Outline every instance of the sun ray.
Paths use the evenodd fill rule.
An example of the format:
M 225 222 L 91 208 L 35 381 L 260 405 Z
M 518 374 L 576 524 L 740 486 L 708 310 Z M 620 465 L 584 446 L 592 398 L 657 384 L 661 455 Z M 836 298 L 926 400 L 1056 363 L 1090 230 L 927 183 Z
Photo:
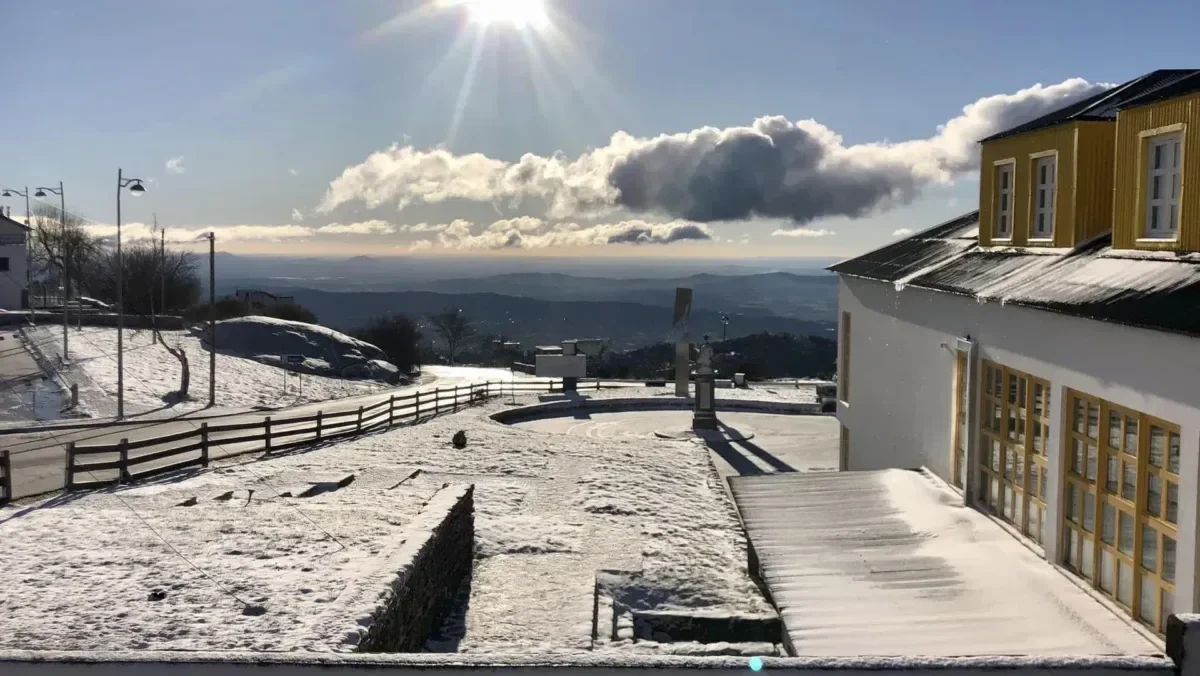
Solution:
M 446 139 L 447 146 L 451 146 L 455 138 L 473 88 L 477 70 L 486 37 L 486 26 L 481 26 L 477 32 L 465 75 L 457 96 Z

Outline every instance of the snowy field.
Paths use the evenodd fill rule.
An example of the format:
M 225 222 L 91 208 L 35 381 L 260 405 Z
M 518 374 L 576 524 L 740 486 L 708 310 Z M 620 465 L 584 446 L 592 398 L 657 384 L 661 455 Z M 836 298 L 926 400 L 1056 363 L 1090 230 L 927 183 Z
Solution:
M 595 574 L 600 568 L 641 572 L 645 602 L 658 609 L 694 609 L 759 614 L 771 609 L 746 573 L 746 546 L 732 507 L 702 446 L 687 442 L 638 439 L 591 439 L 530 431 L 493 422 L 486 415 L 509 405 L 507 401 L 294 456 L 254 462 L 244 457 L 187 478 L 110 492 L 83 493 L 30 510 L 0 509 L 0 649 L 346 650 L 342 636 L 320 620 L 320 609 L 377 562 L 376 553 L 404 534 L 404 526 L 418 504 L 446 483 L 475 483 L 477 552 L 471 584 L 430 649 L 477 653 L 566 654 L 590 651 Z M 358 476 L 350 486 L 314 499 L 281 498 L 280 492 L 348 473 Z M 606 650 L 697 651 L 700 645 L 618 641 Z M 456 451 L 449 439 L 458 429 L 466 432 L 468 447 Z M 243 615 L 243 602 L 265 607 L 263 615 Z M 420 474 L 397 489 L 390 488 L 419 468 Z M 178 506 L 194 497 L 196 506 Z M 215 499 L 232 490 L 230 500 Z
M 378 392 L 390 388 L 384 383 L 304 375 L 302 386 L 299 377 L 284 370 L 251 360 L 217 353 L 217 400 L 223 408 L 282 407 Z M 72 367 L 64 375 L 79 382 L 81 405 L 96 417 L 107 417 L 115 408 L 117 385 L 117 329 L 99 327 L 71 329 L 69 338 Z M 151 331 L 126 331 L 124 339 L 125 359 L 125 403 L 127 415 L 166 408 L 169 404 L 163 398 L 179 388 L 180 364 L 163 346 L 154 343 Z M 190 388 L 191 400 L 171 405 L 172 411 L 186 411 L 201 408 L 207 403 L 209 383 L 209 354 L 198 338 L 185 331 L 163 331 L 162 335 L 170 345 L 182 347 L 188 356 L 191 376 Z M 28 333 L 51 362 L 56 362 L 62 350 L 62 326 L 39 326 Z

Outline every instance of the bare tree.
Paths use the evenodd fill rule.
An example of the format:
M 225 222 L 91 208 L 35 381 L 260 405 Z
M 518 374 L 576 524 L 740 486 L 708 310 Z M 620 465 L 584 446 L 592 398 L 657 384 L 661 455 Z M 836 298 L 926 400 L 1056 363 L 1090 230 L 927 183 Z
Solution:
M 190 369 L 186 352 L 178 343 L 174 346 L 169 345 L 158 330 L 154 328 L 154 334 L 158 342 L 173 356 L 180 362 L 181 368 L 181 377 L 179 390 L 168 397 L 176 398 L 177 401 L 184 401 L 189 399 L 190 377 Z
M 34 207 L 32 214 L 33 245 L 30 255 L 33 274 L 45 280 L 58 279 L 64 274 L 64 264 L 69 263 L 72 278 L 80 284 L 79 288 L 84 289 L 88 288 L 87 272 L 95 269 L 95 264 L 102 254 L 100 239 L 92 236 L 84 229 L 85 220 L 79 216 L 70 212 L 63 213 L 60 208 L 46 204 L 39 204 Z
M 449 308 L 439 313 L 428 316 L 435 333 L 446 343 L 449 360 L 453 365 L 455 356 L 460 347 L 476 333 L 474 322 L 460 310 Z

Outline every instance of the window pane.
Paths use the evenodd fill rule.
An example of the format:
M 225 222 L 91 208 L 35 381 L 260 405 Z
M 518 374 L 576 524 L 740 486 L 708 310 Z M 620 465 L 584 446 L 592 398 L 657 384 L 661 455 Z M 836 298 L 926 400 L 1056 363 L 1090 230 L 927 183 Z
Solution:
M 1102 549 L 1100 561 L 1100 588 L 1111 595 L 1114 589 L 1115 573 L 1115 557 L 1113 553 Z
M 1143 579 L 1141 586 L 1140 599 L 1140 607 L 1139 614 L 1142 620 L 1153 625 L 1158 615 L 1158 587 L 1153 584 L 1148 580 Z
M 1166 629 L 1167 624 L 1167 618 L 1174 613 L 1173 608 L 1173 592 L 1164 589 L 1162 592 L 1162 606 L 1160 614 L 1160 628 Z
M 1107 458 L 1106 481 L 1105 489 L 1110 493 L 1115 495 L 1118 494 L 1120 479 L 1120 463 L 1117 455 L 1111 453 Z
M 980 494 L 979 498 L 981 503 L 990 503 L 989 492 L 989 474 L 981 469 L 979 472 L 979 488 Z
M 1048 470 L 1044 467 L 1040 467 L 1040 489 L 1039 498 L 1045 502 L 1047 486 L 1047 476 Z
M 1161 509 L 1162 491 L 1160 478 L 1155 475 L 1151 474 L 1147 476 L 1147 487 L 1146 512 L 1151 515 L 1157 517 L 1161 515 Z
M 1142 567 L 1151 572 L 1157 573 L 1158 567 L 1158 531 L 1149 525 L 1143 524 L 1143 528 L 1141 548 L 1141 563 Z
M 1172 143 L 1172 168 L 1179 168 L 1180 148 L 1180 144 L 1179 140 Z
M 1094 483 L 1097 477 L 1098 448 L 1090 445 L 1087 448 L 1087 462 L 1086 477 Z
M 1098 406 L 1094 404 L 1089 404 L 1088 409 L 1088 420 L 1087 435 L 1092 438 L 1097 438 L 1099 435 L 1099 421 L 1100 411 Z
M 1001 180 L 1001 188 L 1006 190 L 1009 186 L 1009 172 L 1006 170 L 1001 170 L 1000 174 Z
M 1133 571 L 1132 567 L 1122 561 L 1118 561 L 1118 576 L 1117 599 L 1127 606 L 1132 606 Z
M 1018 413 L 1016 423 L 1016 437 L 1019 444 L 1023 446 L 1026 440 L 1026 435 L 1027 423 L 1025 413 L 1022 411 Z
M 1167 470 L 1177 475 L 1179 471 L 1180 445 L 1180 435 L 1175 432 L 1171 432 L 1169 436 L 1168 449 L 1168 461 Z
M 1013 479 L 1018 487 L 1024 489 L 1026 484 L 1025 479 L 1025 463 L 1024 454 L 1019 451 L 1012 451 L 1015 458 Z
M 1083 497 L 1084 510 L 1083 517 L 1083 529 L 1090 533 L 1095 531 L 1095 496 L 1089 492 L 1084 492 Z
M 1073 401 L 1073 413 L 1072 424 L 1075 431 L 1080 433 L 1084 432 L 1084 428 L 1086 411 L 1086 405 L 1083 400 L 1076 398 Z
M 1092 538 L 1086 537 L 1081 537 L 1081 572 L 1086 578 L 1091 579 L 1094 575 L 1094 542 Z
M 1151 198 L 1157 200 L 1161 198 L 1161 175 L 1156 175 L 1152 177 L 1151 190 Z
M 1134 522 L 1132 517 L 1128 514 L 1122 511 L 1118 511 L 1119 522 L 1118 539 L 1118 548 L 1122 553 L 1132 556 L 1133 552 L 1134 528 Z
M 1004 484 L 1004 513 L 1006 518 L 1011 522 L 1015 520 L 1015 514 L 1014 510 L 1016 499 L 1012 487 L 1008 484 Z
M 1123 467 L 1122 492 L 1122 497 L 1130 501 L 1136 500 L 1136 466 L 1131 463 L 1125 463 Z
M 1159 169 L 1163 167 L 1163 145 L 1159 144 L 1154 146 L 1153 155 L 1153 166 L 1155 169 Z
M 1078 490 L 1076 486 L 1073 482 L 1068 482 L 1066 488 L 1066 518 L 1073 523 L 1078 523 L 1079 519 L 1078 510 Z
M 1040 506 L 1031 500 L 1029 506 L 1029 517 L 1027 525 L 1024 531 L 1032 539 L 1037 542 L 1041 542 L 1040 537 L 1039 521 L 1041 517 L 1042 511 Z
M 1070 469 L 1077 474 L 1082 474 L 1085 461 L 1084 443 L 1078 439 L 1072 438 L 1072 452 Z
M 1005 460 L 1005 467 L 1004 476 L 1010 480 L 1013 480 L 1015 476 L 1015 456 L 1016 454 L 1011 447 L 1006 447 Z
M 1075 543 L 1077 542 L 1078 532 L 1072 529 L 1067 529 L 1063 538 L 1063 562 L 1068 565 L 1073 567 L 1075 564 L 1075 557 L 1073 553 L 1077 551 L 1078 547 Z
M 1167 226 L 1169 230 L 1173 231 L 1177 229 L 1177 207 L 1174 203 L 1169 206 L 1169 221 Z
M 1109 504 L 1102 504 L 1101 540 L 1105 543 L 1111 545 L 1115 543 L 1116 523 L 1116 510 L 1114 506 Z
M 1157 426 L 1150 426 L 1149 459 L 1150 464 L 1156 467 L 1162 467 L 1165 454 L 1166 437 L 1165 430 Z
M 1018 427 L 1017 413 L 1016 408 L 1010 405 L 1007 412 L 1006 436 L 1010 439 L 1016 439 Z
M 1039 168 L 1039 183 L 1044 186 L 1047 182 L 1047 166 L 1042 162 Z
M 995 472 L 1000 472 L 1000 455 L 1001 445 L 999 441 L 993 440 L 991 442 L 990 455 L 990 467 Z
M 1002 213 L 1008 211 L 1008 194 L 1003 192 L 1000 196 L 1000 209 Z M 1003 214 L 1001 217 L 1003 223 Z
M 1137 456 L 1138 450 L 1138 421 L 1136 417 L 1128 416 L 1125 422 L 1125 440 L 1124 449 L 1126 453 Z
M 1109 427 L 1108 432 L 1108 443 L 1110 447 L 1119 449 L 1121 441 L 1121 423 L 1122 419 L 1119 413 L 1113 411 L 1109 411 L 1108 420 Z
M 1033 425 L 1032 452 L 1035 454 L 1040 454 L 1044 453 L 1043 435 L 1042 423 L 1038 420 L 1034 419 Z
M 1167 481 L 1167 502 L 1165 520 L 1173 524 L 1177 523 L 1178 499 L 1178 485 L 1173 482 Z
M 990 481 L 989 503 L 994 511 L 1000 503 L 1000 496 L 1001 496 L 999 479 L 992 477 Z
M 1010 404 L 1014 404 L 1017 403 L 1017 396 L 1018 388 L 1017 384 L 1018 380 L 1017 375 L 1009 373 L 1007 384 L 1008 388 L 1008 393 L 1007 397 Z
M 1157 230 L 1159 226 L 1159 206 L 1152 206 L 1150 210 L 1150 230 Z
M 1031 496 L 1039 496 L 1039 467 L 1035 464 L 1030 468 L 1029 477 L 1029 492 Z
M 1176 542 L 1173 538 L 1164 535 L 1163 540 L 1163 565 L 1162 576 L 1165 581 L 1173 582 L 1175 578 L 1176 550 Z
M 1039 209 L 1044 209 L 1046 205 L 1046 190 L 1038 190 L 1038 205 Z M 1039 228 L 1042 228 L 1044 224 L 1044 213 L 1039 213 Z

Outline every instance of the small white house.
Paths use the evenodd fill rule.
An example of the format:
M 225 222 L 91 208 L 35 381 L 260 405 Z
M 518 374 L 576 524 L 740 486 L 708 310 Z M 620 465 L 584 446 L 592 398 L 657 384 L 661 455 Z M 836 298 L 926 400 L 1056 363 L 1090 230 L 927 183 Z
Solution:
M 4 214 L 0 214 L 0 309 L 9 310 L 23 309 L 25 292 L 28 287 L 28 243 L 30 228 Z
M 843 470 L 926 467 L 963 492 L 964 505 L 985 511 L 1044 556 L 1152 631 L 1163 634 L 1167 615 L 1200 611 L 1200 180 L 1186 180 L 1185 171 L 1200 171 L 1200 102 L 1200 71 L 1157 71 L 982 141 L 979 210 L 831 267 L 839 276 L 839 418 Z

